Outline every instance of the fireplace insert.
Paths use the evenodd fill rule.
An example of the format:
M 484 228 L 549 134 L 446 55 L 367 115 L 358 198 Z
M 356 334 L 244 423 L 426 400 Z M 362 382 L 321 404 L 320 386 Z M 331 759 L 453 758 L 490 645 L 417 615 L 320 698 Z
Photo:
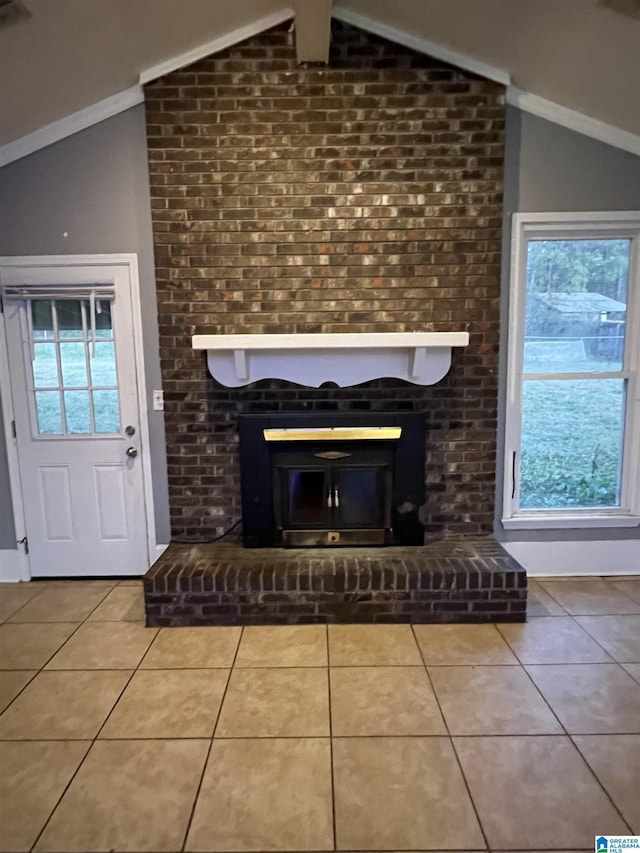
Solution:
M 393 452 L 389 449 L 371 448 L 362 449 L 356 444 L 339 442 L 341 449 L 321 449 L 323 444 L 314 442 L 315 448 L 291 452 L 277 451 L 273 454 L 272 474 L 276 531 L 281 532 L 282 544 L 303 546 L 349 544 L 385 544 L 391 541 L 391 495 Z
M 277 546 L 314 547 L 351 545 L 423 544 L 424 532 L 419 520 L 419 509 L 424 501 L 424 474 L 425 438 L 424 415 L 397 413 L 339 413 L 252 415 L 241 416 L 239 420 L 243 517 L 243 541 L 246 547 Z

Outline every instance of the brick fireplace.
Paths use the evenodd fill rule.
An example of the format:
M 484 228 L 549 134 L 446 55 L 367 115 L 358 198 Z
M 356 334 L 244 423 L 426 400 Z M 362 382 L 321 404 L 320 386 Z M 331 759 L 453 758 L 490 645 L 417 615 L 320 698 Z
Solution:
M 173 535 L 177 538 L 203 542 L 222 533 L 241 517 L 237 416 L 243 412 L 424 411 L 427 422 L 425 523 L 427 536 L 488 534 L 492 531 L 495 481 L 497 356 L 498 345 L 504 114 L 504 88 L 343 24 L 334 23 L 329 67 L 297 66 L 293 37 L 286 26 L 267 32 L 146 86 L 149 157 Z M 470 347 L 456 352 L 450 373 L 430 388 L 384 378 L 350 388 L 302 388 L 283 381 L 264 380 L 246 388 L 226 389 L 209 376 L 203 355 L 190 349 L 192 334 L 431 331 L 469 331 Z
M 422 417 L 425 430 L 421 527 L 424 541 L 486 537 L 492 533 L 494 513 L 504 113 L 504 87 L 335 21 L 328 67 L 298 67 L 289 26 L 278 27 L 160 79 L 146 87 L 147 125 L 173 538 L 201 544 L 220 536 L 242 517 L 238 421 L 245 415 L 412 414 Z M 210 376 L 203 353 L 192 351 L 192 335 L 426 332 L 469 332 L 469 347 L 455 351 L 451 369 L 441 381 L 427 387 L 384 377 L 342 389 L 331 382 L 314 389 L 280 379 L 264 379 L 239 388 L 226 387 Z

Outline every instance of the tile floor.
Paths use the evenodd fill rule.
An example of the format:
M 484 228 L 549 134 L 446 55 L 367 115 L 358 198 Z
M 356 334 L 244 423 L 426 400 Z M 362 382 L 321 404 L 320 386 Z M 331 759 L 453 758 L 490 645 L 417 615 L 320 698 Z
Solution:
M 64 853 L 147 851 L 488 851 L 592 850 L 595 834 L 640 834 L 640 579 L 551 579 L 530 582 L 529 622 L 524 625 L 409 626 L 405 625 L 145 629 L 140 582 L 52 582 L 0 586 L 0 851 L 58 851 Z

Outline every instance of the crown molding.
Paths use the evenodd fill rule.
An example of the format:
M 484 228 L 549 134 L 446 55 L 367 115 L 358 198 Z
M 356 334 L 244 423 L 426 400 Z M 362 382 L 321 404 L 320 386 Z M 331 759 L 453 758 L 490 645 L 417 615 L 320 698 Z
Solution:
M 445 47 L 422 37 L 414 35 L 377 20 L 338 5 L 334 7 L 332 16 L 338 20 L 382 37 L 395 43 L 400 44 L 465 70 L 506 86 L 510 85 L 510 74 L 504 70 Z
M 224 34 L 191 50 L 149 68 L 141 72 L 139 78 L 139 84 L 144 85 L 156 79 L 193 63 L 254 36 L 295 17 L 295 11 L 287 6 L 277 11 L 256 20 L 247 25 Z
M 640 136 L 608 124 L 513 86 L 509 86 L 507 90 L 507 103 L 522 111 L 536 116 L 606 144 L 640 156 Z
M 141 86 L 136 85 L 62 118 L 0 147 L 0 167 L 20 159 L 76 133 L 144 102 L 144 93 Z

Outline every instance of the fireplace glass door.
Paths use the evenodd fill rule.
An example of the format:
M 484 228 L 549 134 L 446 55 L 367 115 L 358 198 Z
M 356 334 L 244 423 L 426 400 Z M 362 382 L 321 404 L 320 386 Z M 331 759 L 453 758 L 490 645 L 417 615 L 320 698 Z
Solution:
M 287 526 L 309 527 L 324 526 L 327 520 L 329 503 L 332 492 L 329 473 L 326 469 L 315 470 L 311 469 L 293 469 L 284 469 L 286 505 L 285 514 Z
M 391 452 L 378 451 L 328 452 L 327 456 L 340 458 L 323 458 L 322 452 L 277 453 L 274 474 L 276 521 L 285 541 L 294 544 L 358 544 L 359 540 L 356 531 L 368 532 L 361 539 L 364 544 L 371 540 L 371 534 L 378 530 L 383 538 L 390 529 Z M 323 541 L 316 534 L 324 533 L 333 536 Z M 306 531 L 310 536 L 296 535 Z

